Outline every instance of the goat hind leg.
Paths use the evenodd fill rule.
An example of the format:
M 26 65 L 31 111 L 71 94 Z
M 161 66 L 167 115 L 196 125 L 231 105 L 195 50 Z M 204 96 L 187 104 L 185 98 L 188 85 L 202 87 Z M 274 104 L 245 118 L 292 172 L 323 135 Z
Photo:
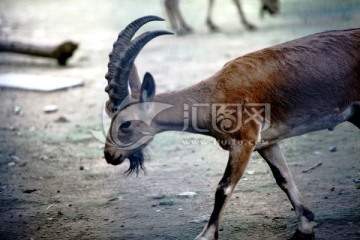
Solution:
M 313 229 L 314 225 L 314 214 L 306 207 L 301 195 L 294 182 L 289 168 L 288 167 L 283 154 L 278 144 L 274 144 L 269 146 L 258 151 L 261 156 L 265 159 L 269 166 L 275 178 L 277 183 L 282 190 L 286 193 L 294 208 L 298 219 L 298 228 L 294 235 L 295 239 L 314 239 L 314 233 Z
M 239 1 L 240 0 L 233 0 L 233 2 L 235 5 L 238 11 L 242 24 L 249 30 L 254 30 L 256 29 L 255 25 L 252 24 L 248 22 L 243 11 L 241 4 Z
M 219 32 L 220 30 L 220 28 L 213 23 L 212 18 L 212 11 L 214 4 L 214 0 L 208 0 L 208 6 L 207 11 L 206 24 L 208 28 L 211 32 Z
M 175 12 L 176 17 L 178 21 L 179 29 L 179 34 L 185 34 L 192 33 L 193 31 L 193 30 L 185 21 L 181 13 L 179 3 L 178 5 L 178 0 L 176 6 L 174 13 Z
M 164 0 L 164 5 L 166 13 L 170 22 L 171 28 L 175 33 L 179 33 L 179 30 L 176 17 L 176 9 L 178 5 L 178 0 Z

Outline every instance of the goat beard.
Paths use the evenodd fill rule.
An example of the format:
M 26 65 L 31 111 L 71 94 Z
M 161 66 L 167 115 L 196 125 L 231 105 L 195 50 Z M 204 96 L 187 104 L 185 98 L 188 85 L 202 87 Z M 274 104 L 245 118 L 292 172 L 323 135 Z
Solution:
M 145 155 L 144 154 L 143 149 L 139 149 L 141 150 L 137 150 L 131 154 L 128 158 L 130 163 L 130 165 L 127 171 L 124 173 L 128 175 L 128 176 L 134 173 L 135 172 L 138 177 L 140 170 L 145 171 L 144 163 L 145 159 Z

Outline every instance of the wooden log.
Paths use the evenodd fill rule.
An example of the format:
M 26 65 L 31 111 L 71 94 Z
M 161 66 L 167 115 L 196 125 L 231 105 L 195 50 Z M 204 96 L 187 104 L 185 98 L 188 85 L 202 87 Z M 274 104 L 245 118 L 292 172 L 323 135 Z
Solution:
M 30 42 L 22 40 L 0 39 L 0 52 L 8 52 L 24 54 L 35 56 L 51 58 L 56 59 L 60 66 L 65 66 L 68 59 L 73 55 L 74 51 L 78 48 L 78 44 L 71 41 L 66 41 L 62 43 L 58 44 L 47 44 Z

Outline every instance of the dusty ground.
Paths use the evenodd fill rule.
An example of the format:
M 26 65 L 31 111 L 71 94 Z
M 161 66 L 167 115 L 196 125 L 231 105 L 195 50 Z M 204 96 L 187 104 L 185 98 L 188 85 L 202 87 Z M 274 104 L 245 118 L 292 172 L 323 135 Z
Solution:
M 227 154 L 208 138 L 182 133 L 165 133 L 158 136 L 150 146 L 151 160 L 146 163 L 146 175 L 126 177 L 122 174 L 128 167 L 127 163 L 116 167 L 108 165 L 103 158 L 101 144 L 91 134 L 90 129 L 101 129 L 101 112 L 106 96 L 103 92 L 108 53 L 117 34 L 128 22 L 140 16 L 151 14 L 163 16 L 164 12 L 159 1 L 137 0 L 110 1 L 60 0 L 46 1 L 4 0 L 0 2 L 1 35 L 45 41 L 60 41 L 68 39 L 80 42 L 80 48 L 67 66 L 60 68 L 51 60 L 8 54 L 0 54 L 0 73 L 16 72 L 85 79 L 85 86 L 52 93 L 42 93 L 0 88 L 0 239 L 193 239 L 202 229 L 212 209 L 214 191 L 225 167 Z M 187 20 L 194 26 L 196 33 L 185 37 L 161 37 L 149 44 L 140 55 L 137 64 L 140 72 L 151 71 L 156 78 L 159 93 L 190 85 L 212 74 L 228 60 L 251 51 L 323 30 L 360 27 L 360 5 L 358 0 L 316 0 L 283 0 L 281 16 L 260 21 L 258 17 L 258 1 L 244 0 L 248 19 L 258 26 L 258 31 L 248 32 L 241 26 L 230 0 L 216 5 L 215 20 L 223 29 L 222 33 L 210 34 L 204 26 L 205 1 L 182 0 L 182 9 Z M 359 129 L 346 123 L 337 127 L 334 132 L 322 131 L 283 141 L 282 146 L 295 179 L 309 206 L 315 213 L 318 225 L 316 229 L 317 239 L 360 239 L 360 135 Z M 296 228 L 296 218 L 284 193 L 277 187 L 268 167 L 258 155 L 254 155 L 247 172 L 228 205 L 222 224 L 220 239 L 288 239 Z M 59 108 L 58 112 L 46 115 L 42 110 L 46 104 L 56 104 Z M 167 29 L 166 23 L 151 23 L 145 29 Z M 193 198 L 178 198 L 178 194 L 187 191 L 197 192 Z M 321 161 L 322 166 L 306 174 L 301 171 Z M 337 146 L 337 152 L 328 151 L 331 146 Z M 69 122 L 57 122 L 60 117 L 66 118 Z M 15 107 L 22 111 L 14 113 Z M 200 139 L 206 142 L 196 144 Z

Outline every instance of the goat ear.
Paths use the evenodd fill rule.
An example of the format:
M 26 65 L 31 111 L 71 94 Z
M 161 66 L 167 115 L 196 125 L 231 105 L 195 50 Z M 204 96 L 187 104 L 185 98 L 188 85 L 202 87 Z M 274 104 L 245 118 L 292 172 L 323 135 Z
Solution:
M 112 111 L 112 104 L 110 100 L 108 100 L 105 104 L 105 111 L 109 118 L 113 118 L 112 117 L 114 113 Z
M 150 73 L 146 72 L 144 76 L 143 81 L 141 86 L 140 97 L 140 102 L 152 102 L 154 98 L 156 90 L 155 83 L 153 76 Z

